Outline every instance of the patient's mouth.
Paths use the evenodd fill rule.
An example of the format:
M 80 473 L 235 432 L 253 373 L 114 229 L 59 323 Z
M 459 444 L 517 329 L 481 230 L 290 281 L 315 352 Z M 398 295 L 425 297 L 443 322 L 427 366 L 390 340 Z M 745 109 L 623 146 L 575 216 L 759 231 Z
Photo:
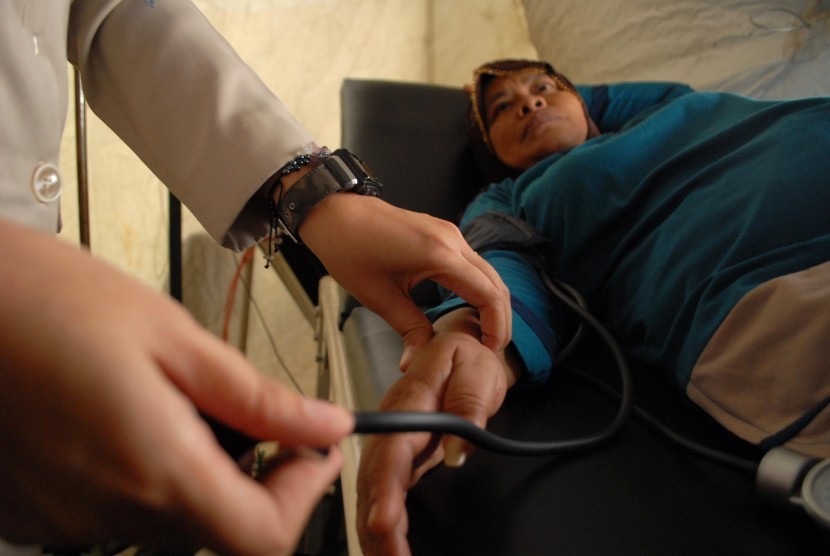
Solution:
M 525 129 L 523 139 L 537 135 L 540 132 L 551 122 L 559 118 L 558 114 L 548 111 L 538 111 L 531 116 Z

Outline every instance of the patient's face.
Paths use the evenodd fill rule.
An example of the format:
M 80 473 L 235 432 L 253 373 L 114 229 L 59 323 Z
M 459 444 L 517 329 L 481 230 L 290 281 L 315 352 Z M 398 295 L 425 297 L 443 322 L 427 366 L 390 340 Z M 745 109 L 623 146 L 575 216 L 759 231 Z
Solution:
M 498 158 L 507 165 L 523 171 L 552 153 L 575 147 L 583 143 L 588 135 L 588 122 L 580 99 L 572 92 L 560 89 L 550 75 L 527 70 L 494 79 L 487 87 L 484 93 L 484 116 L 488 125 L 490 142 Z

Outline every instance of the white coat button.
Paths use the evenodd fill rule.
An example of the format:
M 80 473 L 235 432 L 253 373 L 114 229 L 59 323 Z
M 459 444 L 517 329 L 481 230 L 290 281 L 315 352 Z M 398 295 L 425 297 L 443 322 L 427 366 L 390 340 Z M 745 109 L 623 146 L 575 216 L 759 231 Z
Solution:
M 39 164 L 34 170 L 31 184 L 33 193 L 36 199 L 42 203 L 52 203 L 60 197 L 62 186 L 62 180 L 58 168 L 53 164 L 44 162 Z

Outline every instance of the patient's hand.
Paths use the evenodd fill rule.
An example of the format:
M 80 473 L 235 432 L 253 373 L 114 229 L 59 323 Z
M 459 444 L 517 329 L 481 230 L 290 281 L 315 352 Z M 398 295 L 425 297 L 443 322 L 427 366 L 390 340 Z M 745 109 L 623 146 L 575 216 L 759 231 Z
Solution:
M 505 352 L 495 353 L 482 345 L 477 313 L 472 308 L 462 308 L 447 314 L 435 323 L 435 336 L 415 354 L 404 375 L 389 391 L 381 402 L 380 409 L 386 411 L 447 411 L 463 417 L 482 427 L 501 405 L 507 390 L 516 380 L 516 374 L 509 364 Z M 408 520 L 405 505 L 406 491 L 414 485 L 426 471 L 438 464 L 447 455 L 450 464 L 460 464 L 469 447 L 458 438 L 434 438 L 428 433 L 408 433 L 368 437 L 362 456 L 358 480 L 358 529 L 362 546 L 366 554 L 409 554 L 407 539 Z

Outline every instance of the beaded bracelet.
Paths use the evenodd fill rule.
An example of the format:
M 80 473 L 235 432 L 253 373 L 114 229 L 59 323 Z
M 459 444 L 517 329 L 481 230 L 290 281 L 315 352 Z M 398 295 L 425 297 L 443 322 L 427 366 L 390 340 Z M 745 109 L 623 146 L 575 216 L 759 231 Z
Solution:
M 313 142 L 297 153 L 296 157 L 277 170 L 267 182 L 269 210 L 269 221 L 268 252 L 265 257 L 266 261 L 265 268 L 269 268 L 270 264 L 283 241 L 283 237 L 286 233 L 290 234 L 281 223 L 279 217 L 284 190 L 282 178 L 297 171 L 311 163 L 328 157 L 331 152 L 327 147 L 319 147 Z M 292 236 L 293 241 L 298 241 Z

